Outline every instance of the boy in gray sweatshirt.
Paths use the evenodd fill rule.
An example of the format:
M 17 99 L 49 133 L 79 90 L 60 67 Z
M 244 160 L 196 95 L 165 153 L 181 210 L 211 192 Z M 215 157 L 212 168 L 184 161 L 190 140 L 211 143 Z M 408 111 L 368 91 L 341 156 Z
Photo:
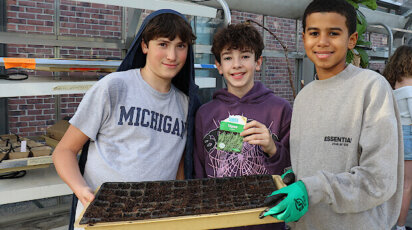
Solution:
M 397 108 L 390 86 L 384 78 L 374 71 L 359 68 L 345 62 L 347 51 L 355 47 L 358 36 L 356 29 L 356 10 L 344 0 L 313 0 L 306 9 L 303 18 L 303 38 L 306 54 L 315 65 L 317 74 L 316 80 L 304 87 L 295 100 L 291 123 L 290 150 L 292 167 L 296 174 L 298 181 L 275 192 L 270 196 L 282 197 L 282 201 L 265 213 L 289 223 L 292 229 L 332 229 L 336 230 L 363 229 L 367 230 L 390 229 L 396 222 L 400 210 L 403 182 L 403 151 L 401 125 Z

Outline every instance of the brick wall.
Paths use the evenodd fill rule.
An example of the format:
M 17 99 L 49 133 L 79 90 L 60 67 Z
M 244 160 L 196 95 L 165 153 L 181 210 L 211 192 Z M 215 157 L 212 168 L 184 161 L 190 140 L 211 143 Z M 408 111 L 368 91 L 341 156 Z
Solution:
M 95 37 L 119 39 L 121 34 L 122 7 L 65 0 L 61 0 L 60 6 L 59 29 L 59 35 L 86 37 Z M 53 124 L 56 118 L 55 111 L 55 101 L 59 100 L 62 117 L 73 115 L 83 95 L 77 94 L 73 95 L 45 96 L 9 98 L 9 130 L 24 136 L 34 136 L 44 134 L 47 126 Z M 8 11 L 7 15 L 8 19 L 7 30 L 11 32 L 46 34 L 54 34 L 55 27 L 54 23 L 55 11 L 54 0 L 7 0 Z M 232 23 L 240 23 L 250 19 L 264 25 L 275 34 L 287 47 L 289 52 L 304 52 L 301 36 L 301 21 L 236 11 L 232 11 Z M 257 73 L 256 80 L 261 81 L 277 95 L 286 99 L 293 104 L 293 96 L 289 81 L 286 59 L 282 57 L 266 57 L 264 69 L 265 75 Z M 121 51 L 116 49 L 110 49 L 79 47 L 60 47 L 60 56 L 66 58 L 94 58 L 121 57 Z M 8 57 L 23 57 L 54 58 L 54 47 L 39 45 L 29 45 L 7 44 Z M 253 25 L 264 35 L 266 50 L 283 52 L 281 45 L 268 33 L 258 26 Z M 370 33 L 367 38 L 371 40 L 374 47 L 385 47 L 387 42 L 384 35 Z M 295 62 L 294 58 L 289 58 L 293 81 L 295 76 L 294 70 Z M 380 63 L 371 65 L 372 69 L 384 70 Z M 35 75 L 46 75 L 51 73 L 36 71 Z M 142 17 L 146 17 L 151 11 L 142 11 Z M 94 75 L 101 75 L 100 72 Z
M 60 11 L 59 24 L 59 35 L 83 37 L 94 37 L 120 39 L 121 35 L 121 28 L 122 8 L 117 6 L 62 0 L 59 7 Z M 82 98 L 83 94 L 73 94 L 75 95 L 46 96 L 24 97 L 16 97 L 8 99 L 9 121 L 9 128 L 11 132 L 19 134 L 23 136 L 35 136 L 44 134 L 47 126 L 54 124 L 56 118 L 55 111 L 55 100 L 60 99 L 61 116 L 72 116 Z M 54 0 L 7 0 L 7 15 L 8 21 L 7 28 L 8 32 L 12 32 L 42 34 L 48 34 L 53 35 L 55 31 L 54 18 L 55 20 L 55 11 Z M 94 58 L 121 57 L 121 51 L 117 49 L 91 48 L 84 47 L 60 47 L 60 57 L 67 58 Z M 54 47 L 41 45 L 7 44 L 7 56 L 12 57 L 47 58 L 55 58 Z M 50 75 L 51 73 L 43 71 L 35 71 L 32 75 Z M 102 73 L 97 73 L 93 75 L 102 75 Z M 77 75 L 80 73 L 72 73 L 72 75 Z
M 252 20 L 265 25 L 265 27 L 275 34 L 278 39 L 286 46 L 289 52 L 296 51 L 297 47 L 302 44 L 296 45 L 296 23 L 299 23 L 295 20 L 261 15 L 236 11 L 231 11 L 232 17 L 232 23 L 241 23 L 248 20 Z M 291 87 L 289 83 L 289 76 L 286 62 L 286 58 L 265 57 L 265 63 L 264 68 L 265 72 L 265 76 L 263 76 L 258 72 L 255 78 L 258 81 L 262 81 L 268 88 L 273 90 L 275 94 L 286 99 L 291 103 L 293 103 L 293 95 Z M 264 38 L 265 44 L 265 50 L 270 51 L 279 51 L 284 52 L 284 50 L 278 41 L 269 33 L 264 31 L 264 29 L 254 24 L 253 24 L 261 33 Z M 292 72 L 292 78 L 294 81 L 294 59 L 289 58 L 290 64 L 290 68 Z
M 9 128 L 11 132 L 26 136 L 34 136 L 44 134 L 46 126 L 52 124 L 55 118 L 54 111 L 54 104 L 55 98 L 52 96 L 40 96 L 36 97 L 16 97 L 8 99 L 9 123 Z M 44 34 L 53 34 L 54 22 L 53 24 L 54 12 L 53 0 L 45 1 L 22 1 L 14 0 L 12 1 L 7 1 L 7 15 L 8 21 L 7 28 L 8 32 L 18 32 Z M 11 44 L 7 44 L 7 56 L 11 57 L 50 58 L 54 58 L 53 47 L 40 45 Z M 39 103 L 36 107 L 33 103 Z
M 32 136 L 41 135 L 45 133 L 45 128 L 49 125 L 53 125 L 55 117 L 55 112 L 54 108 L 55 98 L 50 96 L 36 96 L 34 97 L 27 97 L 9 98 L 8 102 L 9 118 L 9 127 L 11 132 L 21 135 L 26 136 Z

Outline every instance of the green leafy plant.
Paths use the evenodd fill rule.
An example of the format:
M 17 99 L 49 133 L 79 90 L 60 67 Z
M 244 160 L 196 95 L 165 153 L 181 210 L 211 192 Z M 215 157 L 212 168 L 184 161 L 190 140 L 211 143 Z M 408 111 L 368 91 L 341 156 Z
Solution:
M 217 147 L 219 149 L 228 152 L 241 152 L 243 144 L 243 137 L 238 134 L 240 133 L 236 133 L 227 131 L 220 131 L 219 133 Z
M 354 49 L 355 51 L 347 52 L 346 63 L 350 63 L 354 60 L 355 56 L 355 52 L 360 56 L 360 65 L 363 69 L 364 68 L 368 67 L 369 62 L 369 58 L 367 52 L 366 54 L 365 48 L 370 46 L 371 42 L 365 40 L 365 35 L 367 27 L 367 22 L 365 17 L 361 11 L 359 9 L 359 4 L 361 4 L 369 8 L 369 9 L 376 10 L 377 6 L 376 0 L 346 0 L 352 5 L 353 5 L 356 10 L 357 14 L 357 27 L 356 29 L 358 33 L 358 39 L 356 45 Z

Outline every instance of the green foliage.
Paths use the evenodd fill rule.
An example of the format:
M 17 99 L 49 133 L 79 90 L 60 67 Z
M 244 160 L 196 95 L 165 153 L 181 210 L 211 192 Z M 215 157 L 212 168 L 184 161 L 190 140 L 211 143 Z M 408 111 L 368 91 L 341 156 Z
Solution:
M 377 6 L 376 0 L 347 0 L 349 3 L 355 7 L 355 9 L 358 9 L 359 8 L 359 4 L 365 5 L 367 7 L 373 10 L 376 10 Z
M 365 68 L 367 67 L 369 63 L 369 59 L 368 55 L 364 49 L 360 47 L 355 47 L 355 50 L 359 53 L 360 57 L 360 66 L 363 66 L 361 67 Z
M 367 27 L 367 22 L 365 17 L 361 11 L 357 10 L 357 25 L 356 29 L 359 35 L 363 35 L 366 31 Z
M 346 63 L 351 63 L 354 58 L 354 53 L 350 50 L 348 50 L 346 57 Z
M 219 133 L 217 147 L 219 149 L 228 152 L 241 152 L 243 144 L 243 137 L 238 134 L 240 133 L 236 133 L 227 131 L 220 131 Z
M 369 58 L 366 52 L 363 48 L 364 47 L 368 47 L 372 44 L 368 41 L 365 41 L 365 34 L 367 27 L 367 22 L 365 17 L 359 9 L 359 4 L 361 4 L 373 10 L 376 10 L 377 6 L 376 0 L 346 0 L 352 5 L 353 5 L 356 10 L 357 14 L 357 27 L 356 29 L 358 33 L 358 40 L 354 49 L 355 49 L 360 56 L 360 66 L 364 68 L 368 66 L 369 62 Z M 349 63 L 354 59 L 354 56 L 353 52 L 349 52 L 347 53 L 346 62 Z

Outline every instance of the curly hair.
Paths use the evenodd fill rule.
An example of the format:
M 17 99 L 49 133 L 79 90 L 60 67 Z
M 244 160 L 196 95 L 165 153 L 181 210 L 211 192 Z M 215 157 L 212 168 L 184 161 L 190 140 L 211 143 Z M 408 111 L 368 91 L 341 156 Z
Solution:
M 220 54 L 224 49 L 228 49 L 249 50 L 254 51 L 255 55 L 255 61 L 262 55 L 263 48 L 264 50 L 264 45 L 262 37 L 255 27 L 249 24 L 240 23 L 238 24 L 231 24 L 226 27 L 220 28 L 215 34 L 213 38 L 213 43 L 211 51 L 214 55 L 217 62 L 221 64 L 221 59 Z
M 403 78 L 408 77 L 412 77 L 412 46 L 407 45 L 403 45 L 399 47 L 398 47 L 394 53 L 390 58 L 388 63 L 387 63 L 383 72 L 383 74 L 388 81 L 392 87 L 394 89 L 396 81 L 397 82 L 401 82 Z

